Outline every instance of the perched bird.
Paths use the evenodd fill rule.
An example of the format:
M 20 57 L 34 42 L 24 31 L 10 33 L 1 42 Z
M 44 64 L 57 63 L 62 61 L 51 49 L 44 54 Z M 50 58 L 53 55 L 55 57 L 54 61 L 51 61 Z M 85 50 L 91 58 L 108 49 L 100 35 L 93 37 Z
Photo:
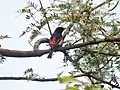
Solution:
M 52 54 L 55 49 L 60 46 L 61 46 L 62 42 L 63 42 L 62 37 L 62 33 L 65 28 L 61 27 L 60 27 L 56 28 L 56 29 L 52 35 L 51 36 L 50 41 L 49 39 L 49 44 L 51 48 L 49 52 L 49 54 L 47 58 L 52 58 Z

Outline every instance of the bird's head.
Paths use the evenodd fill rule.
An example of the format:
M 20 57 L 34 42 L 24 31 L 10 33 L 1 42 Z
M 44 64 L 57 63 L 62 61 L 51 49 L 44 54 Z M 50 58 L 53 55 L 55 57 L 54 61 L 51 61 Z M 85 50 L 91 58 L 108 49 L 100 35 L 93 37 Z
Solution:
M 64 29 L 65 31 L 65 28 L 61 27 L 57 27 L 55 31 L 56 32 L 62 33 Z

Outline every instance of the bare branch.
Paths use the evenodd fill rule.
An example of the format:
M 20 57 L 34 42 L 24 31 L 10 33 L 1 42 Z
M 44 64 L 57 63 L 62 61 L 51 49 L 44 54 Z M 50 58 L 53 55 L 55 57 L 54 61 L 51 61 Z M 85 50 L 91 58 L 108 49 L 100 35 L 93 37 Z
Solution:
M 33 81 L 45 82 L 58 81 L 58 78 L 45 78 L 39 79 L 41 78 L 34 78 L 36 79 L 31 79 L 32 82 Z M 29 78 L 25 77 L 0 77 L 0 80 L 30 80 Z M 85 76 L 87 75 L 85 74 L 82 74 L 74 76 L 74 78 Z
M 49 39 L 47 38 L 42 38 L 38 40 L 34 43 L 34 48 L 33 46 L 34 51 L 39 51 L 39 49 L 38 49 L 40 44 L 43 43 L 49 43 Z
M 38 52 L 32 51 L 24 51 L 16 50 L 12 50 L 0 48 L 0 53 L 2 56 L 11 57 L 34 57 L 41 56 L 48 53 L 50 51 L 48 50 L 39 50 Z

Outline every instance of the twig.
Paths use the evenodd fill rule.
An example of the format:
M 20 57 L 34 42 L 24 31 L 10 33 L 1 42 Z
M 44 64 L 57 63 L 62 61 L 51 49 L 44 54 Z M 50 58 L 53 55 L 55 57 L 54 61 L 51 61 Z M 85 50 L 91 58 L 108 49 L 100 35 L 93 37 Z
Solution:
M 114 0 L 107 0 L 97 6 L 91 9 L 91 11 L 93 11 L 98 8 Z
M 50 34 L 51 36 L 52 34 L 50 27 L 47 16 L 46 17 L 46 12 L 44 10 L 41 0 L 39 0 L 39 2 L 41 6 L 41 8 L 43 12 L 44 16 L 46 19 L 46 20 L 48 27 Z
M 109 82 L 103 80 L 92 75 L 87 75 L 89 76 L 93 78 L 94 78 L 94 79 L 106 84 L 110 85 L 111 87 L 120 89 L 120 86 L 115 85 Z
M 109 10 L 107 11 L 111 11 L 115 9 L 119 3 L 120 0 L 118 0 L 115 6 Z
M 67 52 L 64 51 L 63 53 L 64 53 L 67 58 L 68 58 L 70 62 L 71 62 L 75 61 L 69 56 Z M 82 70 L 83 69 L 79 67 L 79 69 L 82 73 L 86 74 L 90 73 L 89 74 L 93 72 L 85 72 Z M 94 81 L 90 78 L 92 77 L 87 76 L 91 82 L 93 85 L 94 83 Z M 81 58 L 82 58 L 82 57 L 81 56 Z
M 113 55 L 104 65 L 97 70 L 98 71 L 102 70 L 107 64 L 109 64 L 110 61 L 112 61 Z
M 82 40 L 84 38 L 80 38 L 82 39 L 77 40 L 73 43 L 71 44 L 73 45 Z
M 31 44 L 29 45 L 33 47 L 33 45 L 32 45 L 30 40 L 28 40 L 28 43 Z

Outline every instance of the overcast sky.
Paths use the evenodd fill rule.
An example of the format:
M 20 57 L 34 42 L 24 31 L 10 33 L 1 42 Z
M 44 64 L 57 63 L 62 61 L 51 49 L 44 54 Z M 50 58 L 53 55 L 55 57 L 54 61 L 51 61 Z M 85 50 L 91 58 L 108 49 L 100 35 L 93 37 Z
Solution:
M 8 35 L 13 38 L 11 39 L 6 39 L 2 41 L 0 39 L 0 43 L 2 46 L 4 48 L 16 50 L 32 50 L 32 48 L 28 43 L 29 35 L 26 35 L 21 38 L 19 38 L 19 36 L 26 27 L 28 24 L 28 23 L 24 16 L 17 16 L 19 15 L 15 12 L 17 11 L 21 8 L 25 6 L 26 6 L 27 0 L 1 0 L 0 5 L 0 12 L 1 10 L 0 19 L 0 35 Z M 59 73 L 63 70 L 68 71 L 70 71 L 70 68 L 62 68 L 63 65 L 62 60 L 62 53 L 56 53 L 51 60 L 46 59 L 46 57 L 47 55 L 42 56 L 41 58 L 37 57 L 33 58 L 11 58 L 7 57 L 6 59 L 8 59 L 2 64 L 0 64 L 0 76 L 23 76 L 25 70 L 29 68 L 33 68 L 33 70 L 41 76 L 50 77 L 57 77 L 57 73 Z M 3 90 L 34 90 L 32 89 L 39 90 L 59 90 L 64 88 L 64 85 L 62 85 L 57 82 L 46 82 L 46 83 L 27 81 L 0 81 L 0 89 Z M 43 0 L 45 3 L 45 1 L 48 3 L 49 0 Z M 58 56 L 59 54 L 59 58 L 54 56 Z

